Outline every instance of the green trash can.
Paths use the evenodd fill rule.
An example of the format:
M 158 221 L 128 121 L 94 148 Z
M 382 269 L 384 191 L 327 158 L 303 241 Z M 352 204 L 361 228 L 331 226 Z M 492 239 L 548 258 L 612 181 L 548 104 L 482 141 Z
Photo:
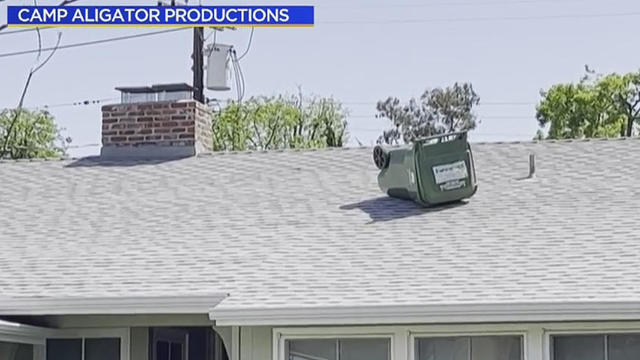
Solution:
M 467 140 L 467 131 L 432 136 L 418 139 L 412 143 L 401 147 L 390 149 L 378 145 L 374 149 L 373 154 L 374 162 L 381 171 L 378 176 L 378 183 L 382 191 L 392 197 L 412 200 L 424 206 L 429 206 L 457 201 L 472 197 L 477 189 L 475 170 L 471 148 Z

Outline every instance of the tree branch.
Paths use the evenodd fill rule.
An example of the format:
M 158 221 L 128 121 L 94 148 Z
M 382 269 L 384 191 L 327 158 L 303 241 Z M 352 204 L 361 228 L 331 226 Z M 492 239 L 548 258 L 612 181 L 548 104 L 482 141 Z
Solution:
M 58 6 L 65 6 L 76 2 L 79 0 L 63 0 L 62 2 L 57 5 Z M 0 32 L 7 28 L 8 27 L 8 23 L 1 25 L 0 26 Z
M 277 128 L 278 130 L 278 125 L 280 118 L 280 116 L 278 115 L 275 122 L 273 122 L 273 127 L 269 127 L 269 128 L 271 131 L 271 133 L 267 142 L 263 150 L 268 150 L 271 145 L 272 142 L 275 138 Z
M 39 64 L 36 63 L 30 70 L 21 94 L 17 108 L 5 135 L 2 146 L 0 150 L 0 159 L 4 158 L 7 153 L 8 146 L 13 135 L 14 128 L 22 112 L 24 101 L 29 87 L 34 74 L 49 62 L 49 61 L 55 53 L 60 43 L 61 37 L 61 33 L 58 33 L 57 43 L 53 50 L 45 60 Z M 39 50 L 37 57 L 37 61 L 39 60 L 41 51 L 41 41 L 39 32 L 38 30 Z

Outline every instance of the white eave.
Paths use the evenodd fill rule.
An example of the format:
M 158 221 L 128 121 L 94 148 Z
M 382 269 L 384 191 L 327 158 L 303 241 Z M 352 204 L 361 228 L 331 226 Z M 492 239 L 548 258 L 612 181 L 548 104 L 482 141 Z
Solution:
M 213 309 L 208 316 L 219 326 L 299 325 L 398 324 L 419 323 L 423 324 L 444 323 L 517 322 L 577 321 L 640 320 L 640 301 L 606 302 L 579 302 L 518 303 L 472 304 L 416 305 L 345 307 L 270 308 L 264 309 Z
M 229 294 L 210 294 L 208 295 L 171 296 L 125 297 L 94 297 L 90 298 L 84 297 L 61 298 L 43 297 L 15 298 L 0 298 L 0 315 L 98 315 L 102 314 L 115 315 L 150 314 L 207 314 Z
M 41 345 L 44 344 L 44 335 L 47 329 L 4 321 L 0 321 L 0 341 L 11 342 L 16 343 L 37 344 Z

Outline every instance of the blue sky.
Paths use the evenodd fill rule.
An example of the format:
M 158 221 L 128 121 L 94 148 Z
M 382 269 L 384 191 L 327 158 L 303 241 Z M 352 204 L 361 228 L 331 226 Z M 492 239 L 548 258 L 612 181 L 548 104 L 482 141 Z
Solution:
M 530 140 L 538 128 L 534 116 L 540 90 L 555 83 L 579 80 L 586 64 L 600 72 L 625 72 L 640 69 L 640 48 L 637 44 L 640 4 L 632 0 L 379 0 L 261 1 L 228 1 L 221 4 L 308 4 L 316 6 L 316 27 L 256 29 L 250 52 L 242 61 L 248 96 L 296 92 L 299 85 L 305 93 L 334 97 L 342 101 L 351 113 L 349 120 L 350 144 L 371 144 L 388 124 L 386 120 L 374 118 L 376 101 L 392 95 L 405 99 L 422 94 L 425 88 L 450 85 L 454 82 L 472 82 L 482 101 L 477 111 L 481 125 L 471 134 L 472 141 Z M 119 97 L 114 87 L 191 81 L 191 31 L 186 30 L 156 36 L 59 51 L 34 79 L 26 100 L 26 107 Z M 51 111 L 75 145 L 100 144 L 100 105 L 51 107 Z M 34 60 L 33 54 L 0 58 L 0 108 L 15 106 L 28 71 Z M 152 31 L 148 29 L 62 29 L 62 44 L 72 43 Z M 0 53 L 34 49 L 38 43 L 34 32 L 0 36 Z M 218 33 L 217 42 L 232 44 L 241 52 L 246 48 L 250 29 Z M 99 145 L 70 149 L 71 156 L 98 154 Z M 7 0 L 0 3 L 0 22 L 6 22 L 6 5 L 33 3 L 28 1 Z M 58 30 L 43 31 L 45 45 L 54 45 Z M 220 93 L 208 92 L 206 96 L 224 99 L 234 97 L 234 91 Z M 155 1 L 120 1 L 116 4 L 154 5 Z M 117 2 L 83 0 L 80 5 L 103 5 Z M 54 4 L 58 1 L 41 0 L 40 4 Z M 203 0 L 202 4 L 211 5 L 215 2 Z

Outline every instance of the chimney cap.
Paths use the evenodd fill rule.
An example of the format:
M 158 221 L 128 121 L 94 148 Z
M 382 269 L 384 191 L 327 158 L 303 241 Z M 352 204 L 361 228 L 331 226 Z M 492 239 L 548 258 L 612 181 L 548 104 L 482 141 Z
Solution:
M 149 93 L 153 92 L 150 87 L 146 86 L 144 87 L 116 87 L 115 89 L 123 93 Z
M 193 87 L 185 83 L 173 83 L 169 84 L 155 84 L 151 86 L 125 87 L 116 87 L 115 89 L 123 93 L 134 93 L 138 94 L 143 93 L 174 92 L 188 91 L 192 91 L 195 89 Z

